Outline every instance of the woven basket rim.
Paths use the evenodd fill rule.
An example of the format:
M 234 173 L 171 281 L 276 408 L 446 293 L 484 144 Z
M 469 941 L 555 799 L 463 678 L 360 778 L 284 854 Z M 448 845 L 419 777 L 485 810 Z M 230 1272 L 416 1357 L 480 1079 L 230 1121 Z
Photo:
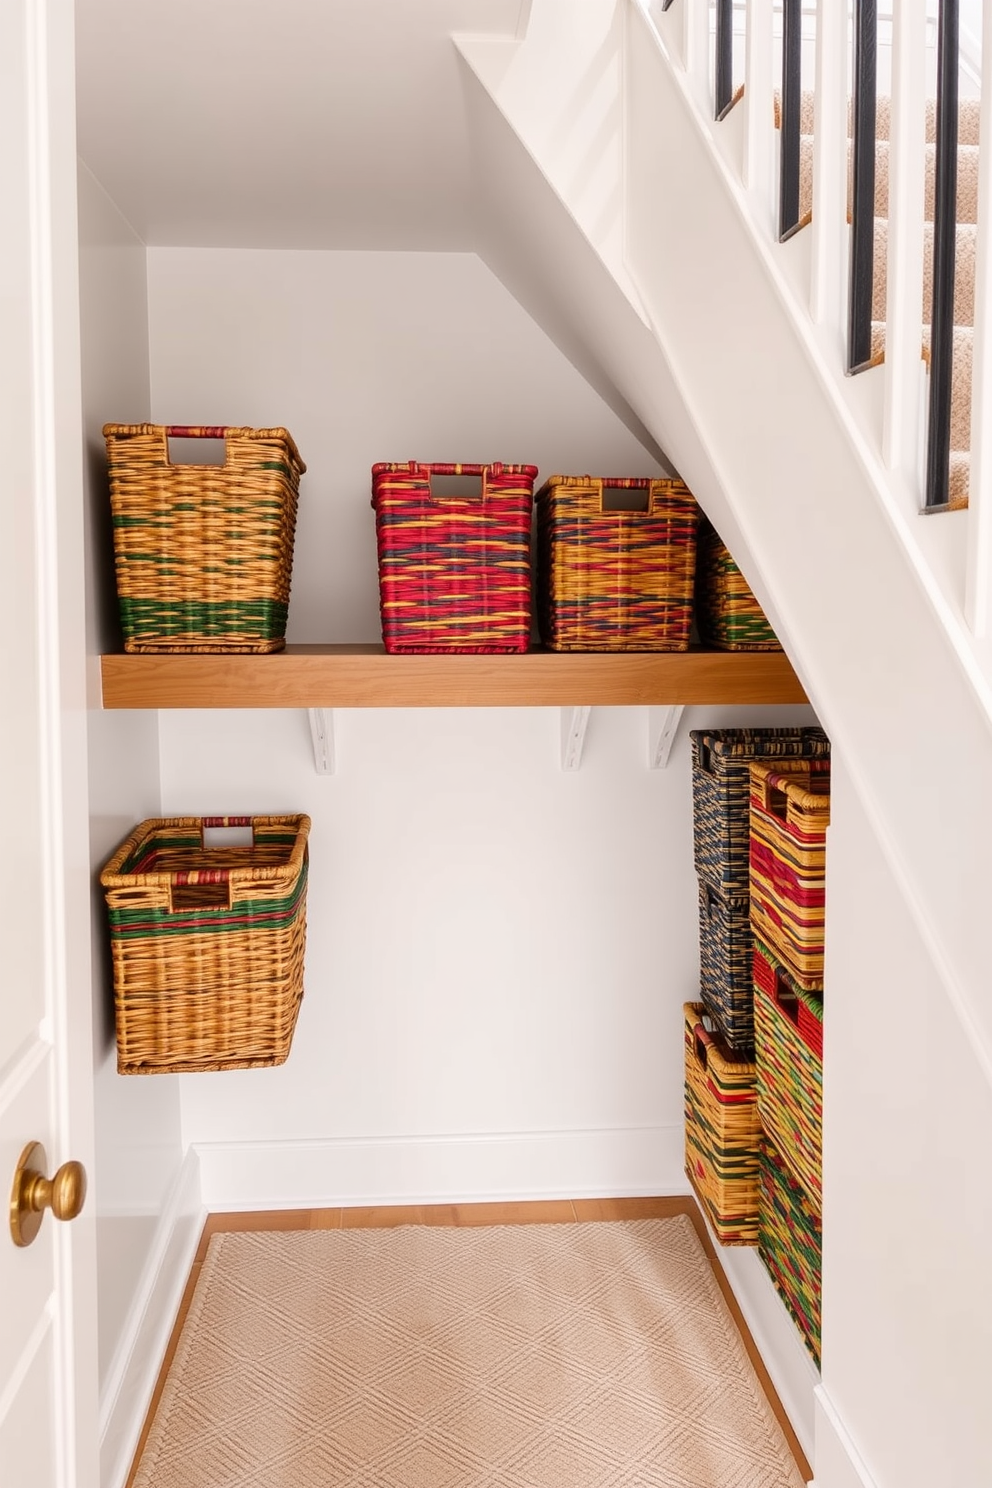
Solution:
M 197 816 L 149 818 L 139 823 L 115 852 L 101 872 L 99 880 L 103 888 L 169 888 L 175 877 L 175 871 L 156 871 L 140 873 L 121 873 L 120 867 L 145 839 L 161 829 L 188 827 L 202 828 L 205 821 L 214 821 L 213 817 Z M 295 880 L 302 868 L 312 820 L 307 814 L 284 815 L 255 815 L 250 818 L 252 827 L 269 825 L 292 826 L 296 835 L 292 850 L 284 863 L 240 867 L 229 870 L 228 876 L 232 887 L 283 878 Z
M 132 437 L 157 435 L 162 437 L 167 453 L 169 437 L 255 440 L 261 442 L 278 440 L 286 445 L 300 474 L 306 473 L 306 467 L 292 436 L 284 426 L 260 428 L 248 426 L 170 425 L 150 423 L 132 424 L 105 423 L 102 430 L 105 439 L 124 439 Z M 180 466 L 222 470 L 223 466 L 193 462 L 180 462 Z

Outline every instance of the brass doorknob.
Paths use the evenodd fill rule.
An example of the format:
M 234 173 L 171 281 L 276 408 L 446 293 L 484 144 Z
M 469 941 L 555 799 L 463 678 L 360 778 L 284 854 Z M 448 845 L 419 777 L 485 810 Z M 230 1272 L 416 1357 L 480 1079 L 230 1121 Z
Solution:
M 27 1145 L 22 1153 L 15 1173 L 10 1200 L 10 1231 L 16 1246 L 30 1245 L 39 1232 L 45 1210 L 50 1207 L 57 1220 L 72 1220 L 81 1212 L 86 1197 L 86 1174 L 82 1165 L 74 1160 L 64 1163 L 50 1180 L 45 1175 L 48 1163 L 44 1147 L 40 1143 L 32 1142 Z

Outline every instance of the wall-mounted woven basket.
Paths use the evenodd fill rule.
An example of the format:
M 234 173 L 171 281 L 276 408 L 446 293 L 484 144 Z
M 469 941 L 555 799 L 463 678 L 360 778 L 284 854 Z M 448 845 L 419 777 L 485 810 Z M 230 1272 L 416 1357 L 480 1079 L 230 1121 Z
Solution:
M 758 1254 L 787 1307 L 814 1362 L 820 1364 L 821 1312 L 822 1229 L 820 1215 L 810 1205 L 803 1191 L 795 1182 L 771 1140 L 764 1136 L 759 1142 L 759 1225 Z
M 712 649 L 727 651 L 780 651 L 782 647 L 738 566 L 710 522 L 703 518 L 699 530 L 696 571 L 695 606 L 697 626 L 701 643 Z
M 817 992 L 823 985 L 826 837 L 830 818 L 829 759 L 753 762 L 751 768 L 750 912 L 753 933 L 783 960 L 800 986 Z
M 703 880 L 698 881 L 700 970 L 700 988 L 702 1000 L 726 1043 L 741 1057 L 753 1058 L 754 1040 L 753 1005 L 753 948 L 748 899 L 730 898 Z
M 306 468 L 286 429 L 106 424 L 104 428 L 108 460 L 117 585 L 126 652 L 230 652 L 267 653 L 284 649 L 300 478 Z M 169 438 L 225 440 L 225 459 L 223 465 L 172 463 Z
M 756 1076 L 754 1062 L 741 1059 L 702 1024 L 706 1010 L 701 1003 L 685 1003 L 683 1010 L 685 1081 L 685 1147 L 686 1171 L 721 1245 L 754 1245 L 757 1239 L 758 1160 L 757 1146 L 760 1135 L 756 1099 Z
M 530 552 L 535 466 L 514 464 L 409 464 L 378 463 L 372 467 L 372 503 L 375 510 L 382 633 L 386 652 L 525 652 L 530 646 L 532 606 Z M 479 481 L 478 495 L 446 495 L 435 489 L 435 478 L 454 476 Z
M 750 765 L 756 759 L 829 758 L 830 745 L 826 735 L 820 727 L 794 727 L 788 728 L 692 730 L 691 734 L 694 844 L 694 861 L 697 875 L 726 895 L 745 899 L 749 897 L 750 795 Z
M 754 1013 L 758 1108 L 763 1130 L 774 1140 L 776 1148 L 818 1213 L 822 1200 L 822 1001 L 817 1019 L 811 1003 L 802 1002 L 794 979 L 773 951 L 756 939 L 754 953 Z M 810 1037 L 810 1023 L 818 1023 L 818 1036 Z M 801 1010 L 807 1014 L 803 1029 L 798 1025 Z
M 699 509 L 684 483 L 676 479 L 620 479 L 555 475 L 537 492 L 537 586 L 539 623 L 543 644 L 556 651 L 683 651 L 689 648 Z M 603 493 L 646 492 L 646 510 L 609 509 Z
M 109 921 L 113 965 L 119 1073 L 132 1074 L 235 1069 L 282 1064 L 288 1056 L 303 992 L 309 817 L 281 816 L 152 819 L 141 823 L 112 857 L 101 874 Z M 241 831 L 249 840 L 241 846 L 206 846 L 206 836 L 216 829 Z

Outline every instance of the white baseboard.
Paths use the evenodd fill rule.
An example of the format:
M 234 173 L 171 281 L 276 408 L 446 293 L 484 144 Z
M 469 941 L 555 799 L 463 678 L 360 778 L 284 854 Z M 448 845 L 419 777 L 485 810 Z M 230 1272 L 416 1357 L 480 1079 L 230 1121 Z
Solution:
M 187 1152 L 161 1216 L 148 1259 L 102 1391 L 100 1405 L 101 1488 L 120 1488 L 125 1483 L 200 1237 L 205 1212 L 201 1197 L 198 1158 L 193 1150 Z
M 370 1139 L 194 1144 L 199 1158 L 202 1201 L 214 1213 L 227 1210 L 441 1203 L 687 1193 L 682 1126 Z
M 817 1387 L 815 1398 L 816 1474 L 812 1488 L 877 1488 L 876 1482 L 868 1470 L 823 1385 Z
M 814 1444 L 818 1448 L 815 1401 L 820 1376 L 793 1321 L 753 1247 L 718 1247 L 719 1260 L 736 1297 L 752 1337 L 786 1413 L 809 1461 L 814 1462 Z

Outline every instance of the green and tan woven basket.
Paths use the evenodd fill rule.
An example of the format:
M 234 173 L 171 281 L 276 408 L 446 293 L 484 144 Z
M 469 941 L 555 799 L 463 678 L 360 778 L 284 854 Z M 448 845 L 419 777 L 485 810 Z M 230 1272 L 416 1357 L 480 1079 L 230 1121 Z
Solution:
M 676 479 L 609 478 L 554 475 L 537 493 L 537 597 L 541 639 L 548 648 L 558 651 L 683 651 L 689 648 L 699 509 L 684 483 Z M 646 510 L 612 509 L 607 498 L 614 491 L 620 499 L 632 500 L 630 493 L 643 493 Z
M 754 1019 L 758 1109 L 762 1128 L 774 1141 L 779 1153 L 817 1213 L 822 1204 L 822 1001 L 801 1002 L 800 988 L 773 951 L 757 940 L 754 949 Z M 809 1023 L 815 1024 L 816 1036 L 810 1037 Z M 819 1009 L 818 1021 L 813 1014 L 814 1004 Z M 800 1013 L 807 1015 L 800 1028 Z
M 736 1055 L 702 1022 L 707 1011 L 702 1003 L 685 1003 L 683 1009 L 685 1084 L 685 1170 L 719 1240 L 722 1245 L 754 1245 L 757 1241 L 758 1166 L 757 1147 L 759 1136 L 755 1064 Z
M 103 431 L 107 450 L 117 586 L 125 650 L 131 652 L 226 652 L 267 653 L 284 649 L 300 478 L 306 468 L 286 429 L 106 424 Z M 172 463 L 169 439 L 225 440 L 224 464 Z
M 780 651 L 782 647 L 737 564 L 709 521 L 704 518 L 700 524 L 697 554 L 695 596 L 696 623 L 701 643 L 708 648 L 724 651 Z
M 142 822 L 113 855 L 101 874 L 109 922 L 112 954 L 119 1073 L 135 1074 L 251 1068 L 282 1064 L 288 1056 L 303 993 L 309 816 L 275 816 L 153 819 Z M 239 845 L 206 845 L 210 835 L 229 836 L 233 830 L 247 839 Z
M 810 1204 L 801 1187 L 797 1185 L 772 1141 L 763 1136 L 758 1144 L 759 1162 L 759 1223 L 758 1254 L 793 1319 L 806 1346 L 816 1364 L 820 1365 L 821 1313 L 822 1226 L 820 1215 Z

